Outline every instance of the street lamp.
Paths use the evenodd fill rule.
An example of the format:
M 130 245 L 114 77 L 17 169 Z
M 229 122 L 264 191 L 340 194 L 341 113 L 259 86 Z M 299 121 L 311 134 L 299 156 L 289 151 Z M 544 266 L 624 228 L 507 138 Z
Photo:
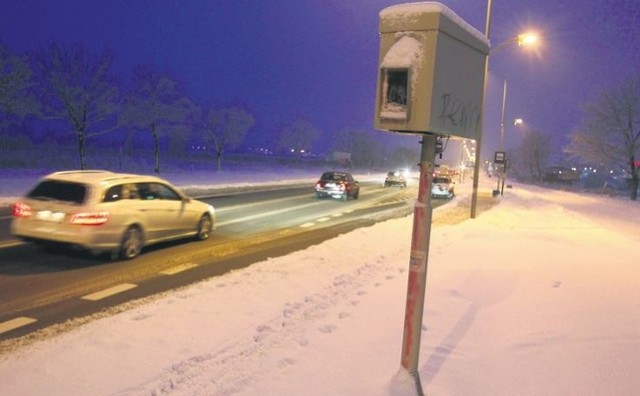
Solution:
M 502 43 L 490 51 L 490 53 L 494 53 L 501 49 L 505 48 L 511 44 L 516 44 L 519 46 L 531 46 L 538 42 L 538 36 L 534 33 L 524 33 Z M 507 89 L 507 80 L 503 78 L 502 106 L 501 110 L 500 133 L 500 142 L 499 151 L 504 153 L 505 149 L 504 145 L 505 135 L 505 127 L 504 122 L 506 105 Z M 500 191 L 500 195 L 503 195 L 504 187 L 506 176 L 507 159 L 505 159 L 505 163 L 502 164 L 502 168 L 499 170 L 498 175 L 497 187 L 496 191 Z
M 517 36 L 500 44 L 493 49 L 490 50 L 490 55 L 506 47 L 511 44 L 516 44 L 519 46 L 531 46 L 536 44 L 538 40 L 538 36 L 534 33 L 525 33 Z M 502 107 L 501 111 L 500 134 L 500 151 L 504 151 L 504 120 L 506 103 L 507 87 L 507 80 L 503 79 Z
M 520 34 L 490 49 L 490 55 L 495 53 L 513 44 L 520 46 L 531 46 L 538 42 L 538 35 L 532 32 Z M 472 191 L 470 218 L 476 218 L 477 194 L 480 164 L 477 160 L 474 169 L 474 178 Z M 504 116 L 506 104 L 506 100 L 507 82 L 504 78 L 503 89 L 503 95 L 501 121 L 501 139 L 500 148 L 503 149 L 504 145 Z M 486 25 L 485 28 L 485 35 L 488 40 L 490 36 L 491 16 L 492 0 L 488 0 Z M 486 103 L 486 89 L 488 73 L 489 57 L 488 55 L 485 62 L 485 72 L 484 70 L 485 82 L 483 102 Z M 478 155 L 480 155 L 481 149 L 482 131 L 477 145 Z M 499 178 L 498 183 L 501 183 Z
M 501 43 L 495 47 L 490 50 L 490 54 L 493 54 L 513 44 L 517 44 L 518 46 L 525 47 L 534 45 L 538 42 L 539 38 L 537 34 L 533 32 L 528 32 L 526 33 L 520 34 L 516 36 Z

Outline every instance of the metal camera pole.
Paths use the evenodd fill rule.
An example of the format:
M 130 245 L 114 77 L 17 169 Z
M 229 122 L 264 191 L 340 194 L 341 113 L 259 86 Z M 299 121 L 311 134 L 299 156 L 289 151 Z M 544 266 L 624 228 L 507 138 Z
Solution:
M 429 244 L 430 239 L 432 215 L 431 198 L 431 188 L 433 181 L 433 172 L 435 167 L 436 135 L 424 134 L 422 140 L 418 196 L 414 210 L 413 228 L 410 257 L 402 350 L 401 365 L 415 378 L 418 394 L 424 395 L 419 378 L 418 367 L 420 340 L 421 336 L 425 294 Z

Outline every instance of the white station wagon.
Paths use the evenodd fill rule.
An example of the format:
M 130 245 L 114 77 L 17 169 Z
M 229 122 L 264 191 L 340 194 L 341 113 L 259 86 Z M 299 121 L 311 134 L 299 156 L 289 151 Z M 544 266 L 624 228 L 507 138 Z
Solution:
M 59 243 L 78 246 L 95 254 L 109 252 L 113 259 L 131 259 L 139 255 L 143 247 L 160 242 L 189 237 L 204 240 L 208 239 L 214 227 L 215 211 L 211 205 L 188 197 L 163 179 L 153 176 L 114 173 L 106 171 L 90 170 L 56 172 L 43 177 L 25 197 L 13 205 L 11 231 L 14 236 L 23 240 L 42 244 Z

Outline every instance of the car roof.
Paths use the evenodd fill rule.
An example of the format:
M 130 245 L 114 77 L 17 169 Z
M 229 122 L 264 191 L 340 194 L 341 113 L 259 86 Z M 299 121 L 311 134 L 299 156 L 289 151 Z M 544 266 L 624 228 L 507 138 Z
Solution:
M 341 171 L 325 171 L 327 172 L 323 172 L 323 176 L 326 175 L 335 175 L 344 176 L 349 175 L 349 173 Z
M 142 182 L 147 181 L 164 182 L 164 180 L 158 177 L 147 175 L 143 175 L 120 173 L 102 170 L 75 170 L 71 171 L 64 171 L 51 173 L 43 178 L 49 180 L 75 182 L 89 184 L 98 184 L 105 183 L 110 184 L 122 181 L 129 181 Z

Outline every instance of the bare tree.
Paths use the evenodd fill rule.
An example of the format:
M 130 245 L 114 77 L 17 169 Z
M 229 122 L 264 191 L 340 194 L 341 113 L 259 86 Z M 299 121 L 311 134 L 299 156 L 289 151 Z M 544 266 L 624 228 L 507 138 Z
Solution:
M 133 68 L 133 88 L 126 98 L 124 111 L 121 120 L 121 125 L 142 130 L 148 130 L 153 138 L 154 148 L 154 173 L 160 173 L 160 137 L 167 136 L 185 134 L 187 126 L 196 112 L 196 106 L 185 96 L 183 88 L 167 74 L 158 70 L 152 65 L 140 65 Z
M 219 173 L 222 169 L 222 160 L 223 154 L 226 150 L 236 148 L 244 142 L 248 130 L 254 125 L 255 121 L 253 116 L 240 106 L 234 106 L 226 108 L 217 108 L 212 105 L 206 111 L 204 117 L 204 123 L 203 136 L 208 145 L 213 148 L 216 160 L 216 168 Z
M 119 97 L 119 89 L 116 81 L 110 70 L 115 53 L 107 49 L 98 55 L 89 54 L 81 44 L 66 46 L 54 42 L 48 49 L 34 54 L 34 64 L 41 83 L 39 86 L 42 90 L 43 111 L 47 118 L 61 119 L 70 123 L 76 135 L 81 169 L 87 169 L 87 163 L 85 151 L 85 140 L 90 137 L 112 131 L 117 127 L 116 116 L 120 104 Z
M 321 131 L 308 120 L 301 118 L 297 118 L 290 124 L 283 127 L 280 132 L 278 144 L 279 148 L 288 152 L 293 152 L 298 163 L 302 154 L 310 151 L 311 147 L 321 136 Z
M 571 142 L 567 151 L 587 161 L 613 166 L 630 173 L 630 200 L 636 200 L 639 181 L 638 159 L 640 159 L 640 77 L 635 77 L 626 81 L 622 86 L 602 92 L 598 98 L 584 106 L 585 117 L 578 128 L 570 134 Z
M 525 133 L 521 145 L 517 150 L 517 154 L 513 161 L 512 166 L 516 167 L 519 171 L 527 173 L 534 179 L 540 179 L 542 175 L 543 170 L 546 166 L 552 151 L 552 145 L 550 137 L 546 134 L 540 131 L 533 129 L 528 129 Z
M 333 137 L 331 146 L 333 150 L 338 151 L 349 152 L 352 165 L 358 167 L 370 167 L 384 162 L 384 153 L 385 149 L 383 145 L 379 142 L 378 133 L 370 131 L 348 128 L 344 128 L 337 132 Z
M 30 89 L 33 85 L 32 80 L 32 73 L 27 60 L 14 54 L 4 45 L 0 44 L 0 127 L 13 116 L 21 118 L 29 114 L 36 114 L 38 110 L 38 106 L 34 96 L 31 94 Z

